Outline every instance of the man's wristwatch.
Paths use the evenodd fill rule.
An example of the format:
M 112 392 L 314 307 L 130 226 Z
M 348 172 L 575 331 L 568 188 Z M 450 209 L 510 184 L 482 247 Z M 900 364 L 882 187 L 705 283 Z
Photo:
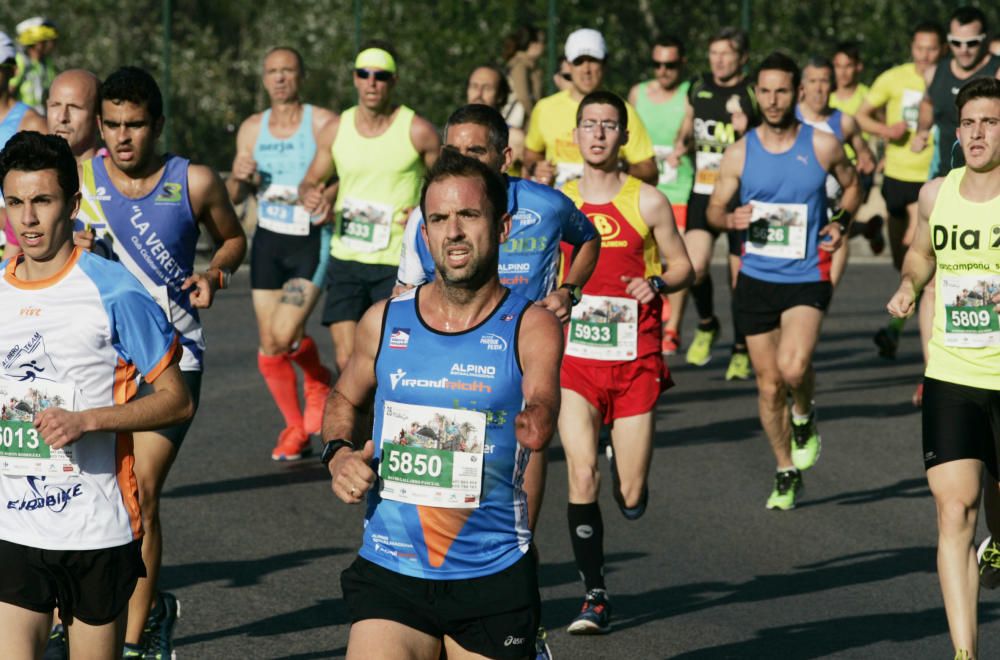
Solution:
M 667 288 L 667 284 L 663 279 L 658 276 L 650 276 L 647 280 L 653 289 L 655 294 L 660 294 Z
M 218 276 L 217 284 L 219 289 L 226 289 L 229 287 L 232 275 L 231 271 L 225 268 L 217 268 Z
M 567 290 L 569 292 L 572 306 L 575 306 L 579 304 L 582 298 L 582 288 L 580 285 L 569 283 L 568 282 L 563 284 L 558 288 Z
M 844 209 L 840 208 L 834 210 L 830 218 L 830 222 L 838 224 L 842 235 L 846 237 L 852 217 L 852 214 Z
M 335 439 L 324 444 L 320 459 L 324 466 L 328 465 L 337 451 L 344 447 L 347 447 L 353 451 L 355 446 L 350 442 L 344 439 Z

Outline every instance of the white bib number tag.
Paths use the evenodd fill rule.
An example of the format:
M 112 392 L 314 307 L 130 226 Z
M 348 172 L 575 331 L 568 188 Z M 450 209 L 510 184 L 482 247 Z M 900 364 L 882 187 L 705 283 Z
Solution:
M 305 208 L 298 204 L 298 194 L 296 188 L 290 185 L 272 184 L 258 196 L 258 226 L 276 233 L 295 236 L 305 236 L 309 234 L 310 228 L 310 217 Z
M 0 456 L 0 472 L 12 476 L 47 476 L 79 474 L 79 466 L 73 462 L 73 445 L 68 445 L 61 449 L 51 449 L 34 426 L 35 415 L 51 406 L 73 411 L 75 390 L 73 386 L 37 380 L 28 382 L 5 380 L 0 380 Z
M 637 349 L 638 301 L 632 298 L 583 295 L 580 303 L 573 308 L 568 334 L 566 349 L 566 355 L 589 359 L 609 361 L 628 361 L 637 358 Z
M 486 414 L 482 412 L 398 403 L 386 401 L 383 408 L 381 439 L 381 459 L 379 463 L 380 493 L 381 498 L 409 504 L 451 508 L 478 508 L 480 500 L 485 446 Z
M 921 102 L 924 96 L 924 91 L 920 90 L 904 89 L 902 96 L 902 120 L 906 122 L 909 131 L 916 131 L 918 127 L 919 110 Z
M 1000 301 L 1000 276 L 992 275 L 974 275 L 970 276 L 940 276 L 940 287 L 938 295 L 942 297 L 945 314 L 944 333 L 944 342 L 946 346 L 969 348 L 991 347 L 1000 345 L 1000 321 L 995 310 Z
M 777 204 L 752 201 L 752 216 L 745 245 L 745 253 L 783 259 L 803 259 L 806 254 L 808 206 L 804 204 Z
M 344 198 L 340 212 L 339 239 L 343 245 L 349 249 L 367 253 L 381 251 L 389 245 L 393 210 L 389 205 L 352 198 Z
M 567 183 L 571 181 L 582 177 L 584 167 L 583 163 L 559 162 L 556 166 L 556 179 L 554 185 L 555 189 L 560 189 Z
M 693 192 L 700 194 L 709 195 L 713 192 L 719 177 L 720 170 L 723 154 L 720 152 L 714 152 L 698 151 L 696 154 L 696 163 L 695 182 L 693 188 Z
M 677 169 L 669 164 L 667 159 L 674 151 L 673 146 L 666 146 L 654 145 L 654 153 L 659 172 L 658 185 L 665 185 L 670 184 L 676 181 L 678 176 Z

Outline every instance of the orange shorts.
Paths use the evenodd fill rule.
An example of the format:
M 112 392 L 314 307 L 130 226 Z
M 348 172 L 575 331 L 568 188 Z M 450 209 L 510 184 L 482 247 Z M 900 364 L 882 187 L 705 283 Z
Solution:
M 632 361 L 597 367 L 572 357 L 564 357 L 561 369 L 561 387 L 574 391 L 599 411 L 605 424 L 610 424 L 614 419 L 635 416 L 653 410 L 660 395 L 674 384 L 660 354 L 652 354 Z
M 672 204 L 672 210 L 674 215 L 675 223 L 678 229 L 682 230 L 682 231 L 686 229 L 687 213 L 687 204 Z

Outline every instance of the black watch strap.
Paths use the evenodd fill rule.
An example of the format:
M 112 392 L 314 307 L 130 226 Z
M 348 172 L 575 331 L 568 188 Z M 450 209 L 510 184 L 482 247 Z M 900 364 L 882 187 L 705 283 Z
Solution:
M 572 306 L 576 306 L 582 300 L 582 287 L 579 285 L 566 282 L 559 286 L 560 289 L 565 289 L 570 293 L 571 303 Z
M 344 447 L 349 447 L 353 452 L 354 448 L 354 444 L 344 439 L 335 439 L 325 443 L 321 456 L 321 461 L 323 465 L 328 465 L 337 451 Z
M 667 288 L 667 284 L 665 282 L 661 277 L 657 276 L 651 276 L 647 279 L 651 286 L 657 294 L 661 293 Z

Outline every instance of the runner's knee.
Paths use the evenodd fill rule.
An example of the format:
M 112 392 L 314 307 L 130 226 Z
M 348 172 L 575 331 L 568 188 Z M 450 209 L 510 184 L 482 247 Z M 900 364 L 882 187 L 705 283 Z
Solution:
M 965 532 L 975 525 L 978 508 L 977 503 L 965 502 L 962 498 L 949 496 L 945 498 L 939 498 L 937 503 L 939 531 L 944 534 L 952 534 Z
M 592 465 L 576 465 L 569 468 L 569 476 L 573 491 L 579 495 L 596 497 L 600 483 L 600 474 L 596 467 Z

